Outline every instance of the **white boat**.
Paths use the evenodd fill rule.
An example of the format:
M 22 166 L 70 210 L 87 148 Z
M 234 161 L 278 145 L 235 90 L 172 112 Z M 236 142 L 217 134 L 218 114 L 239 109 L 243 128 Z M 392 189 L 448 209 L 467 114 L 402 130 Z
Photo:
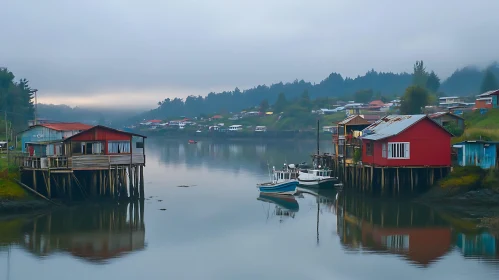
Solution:
M 317 168 L 319 169 L 310 169 L 305 172 L 303 171 L 299 171 L 298 182 L 299 180 L 300 185 L 313 186 L 318 185 L 322 185 L 330 183 L 337 182 L 339 178 L 335 177 L 331 177 L 331 173 L 332 171 L 328 169 L 323 169 Z
M 293 176 L 293 171 L 291 170 L 285 164 L 285 168 L 282 170 L 275 170 L 275 167 L 272 168 L 271 181 L 267 183 L 256 184 L 258 189 L 259 187 L 260 192 L 264 193 L 285 194 L 292 195 L 296 193 L 296 188 L 299 183 L 296 179 L 296 175 Z

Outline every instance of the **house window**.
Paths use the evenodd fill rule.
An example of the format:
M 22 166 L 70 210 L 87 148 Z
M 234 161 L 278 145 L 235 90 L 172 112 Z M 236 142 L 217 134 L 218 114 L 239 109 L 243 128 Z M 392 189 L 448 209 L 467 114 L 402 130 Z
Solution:
M 410 157 L 410 143 L 408 142 L 389 142 L 388 145 L 388 159 L 409 159 Z
M 384 236 L 380 239 L 382 239 L 382 244 L 386 246 L 388 249 L 401 250 L 408 250 L 410 245 L 409 240 L 409 235 L 387 235 L 389 236 Z
M 386 143 L 382 143 L 382 158 L 386 158 L 387 156 L 387 145 Z
M 126 153 L 130 153 L 130 142 L 126 141 L 112 141 L 108 142 L 108 153 L 111 154 Z
M 144 148 L 144 142 L 136 142 L 136 148 Z
M 371 142 L 367 142 L 366 145 L 366 155 L 371 156 L 373 155 L 373 146 Z
M 336 150 L 337 146 L 334 142 L 332 145 L 332 155 L 336 155 Z

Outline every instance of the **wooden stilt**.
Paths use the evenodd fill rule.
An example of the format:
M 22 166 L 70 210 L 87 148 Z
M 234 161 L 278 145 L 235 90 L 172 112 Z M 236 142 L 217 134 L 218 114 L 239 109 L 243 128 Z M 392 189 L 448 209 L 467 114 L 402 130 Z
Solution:
M 128 172 L 129 178 L 128 177 L 129 181 L 128 183 L 129 189 L 129 196 L 131 199 L 134 195 L 133 188 L 132 171 L 132 167 L 131 164 L 128 168 Z
M 143 200 L 145 197 L 145 193 L 144 188 L 145 190 L 144 177 L 144 166 L 142 165 L 140 165 L 140 198 Z M 143 214 L 143 205 L 142 207 L 142 216 Z
M 118 167 L 116 167 L 114 177 L 114 185 L 115 183 L 114 196 L 115 198 L 119 196 L 119 191 L 120 193 L 119 188 L 120 184 L 119 183 L 119 171 Z
M 109 166 L 108 175 L 108 184 L 109 184 L 108 188 L 108 192 L 110 197 L 113 197 L 112 182 L 112 177 L 113 177 L 111 172 L 112 172 L 111 166 L 110 168 Z
M 97 173 L 94 171 L 92 171 L 92 183 L 91 192 L 94 197 L 97 195 Z
M 399 172 L 399 168 L 397 168 L 396 171 L 397 179 L 396 177 L 397 188 L 397 192 L 399 195 L 400 191 L 400 181 Z
M 51 175 L 50 168 L 47 173 L 47 184 L 48 198 L 50 199 L 52 198 L 51 185 Z
M 410 180 L 411 188 L 411 192 L 414 192 L 414 188 L 413 175 L 413 168 L 410 168 Z
M 369 179 L 368 189 L 372 190 L 374 172 L 374 168 L 375 167 L 371 166 L 370 171 L 370 181 Z
M 72 201 L 72 186 L 71 177 L 71 173 L 68 173 L 67 177 L 68 183 L 68 192 L 70 201 Z
M 383 195 L 385 192 L 385 169 L 383 166 L 381 169 L 381 191 Z
M 33 187 L 36 192 L 37 190 L 37 185 L 36 174 L 36 170 L 33 170 Z
M 99 172 L 99 195 L 102 196 L 103 194 L 103 177 L 102 170 L 97 171 Z

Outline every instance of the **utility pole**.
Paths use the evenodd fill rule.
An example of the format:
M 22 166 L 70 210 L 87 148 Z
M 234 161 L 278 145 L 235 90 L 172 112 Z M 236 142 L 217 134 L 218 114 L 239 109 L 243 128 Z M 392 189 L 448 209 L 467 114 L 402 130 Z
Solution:
M 4 111 L 4 114 L 5 130 L 6 145 L 7 151 L 7 167 L 6 171 L 8 175 L 9 166 L 10 164 L 9 149 L 9 137 L 8 130 L 7 115 L 7 111 Z
M 35 108 L 34 117 L 35 117 L 34 121 L 34 125 L 37 125 L 37 92 L 38 90 L 36 89 L 31 90 L 32 93 L 34 93 L 35 101 Z

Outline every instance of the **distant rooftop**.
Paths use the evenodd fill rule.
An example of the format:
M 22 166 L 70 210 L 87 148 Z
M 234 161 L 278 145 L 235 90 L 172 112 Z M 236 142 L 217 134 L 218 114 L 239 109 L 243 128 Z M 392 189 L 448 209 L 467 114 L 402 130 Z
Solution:
M 41 126 L 58 131 L 67 131 L 82 130 L 86 130 L 92 128 L 92 126 L 90 125 L 85 124 L 77 122 L 72 122 L 74 123 L 47 123 L 39 124 L 37 125 Z

